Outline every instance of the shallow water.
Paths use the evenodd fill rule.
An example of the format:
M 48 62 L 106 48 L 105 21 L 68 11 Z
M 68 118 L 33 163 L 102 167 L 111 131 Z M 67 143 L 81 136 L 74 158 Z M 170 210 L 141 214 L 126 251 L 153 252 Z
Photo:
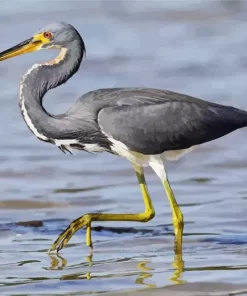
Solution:
M 17 102 L 19 77 L 32 63 L 46 60 L 54 56 L 54 52 L 39 52 L 0 63 L 1 138 L 0 155 L 0 295 L 93 295 L 99 293 L 165 287 L 178 284 L 213 283 L 236 283 L 236 290 L 246 284 L 247 254 L 246 216 L 247 206 L 247 165 L 246 130 L 240 130 L 213 142 L 201 146 L 177 162 L 167 162 L 166 166 L 172 186 L 185 218 L 183 258 L 174 258 L 171 212 L 160 182 L 151 170 L 147 169 L 147 180 L 156 210 L 156 218 L 147 224 L 127 223 L 115 223 L 93 224 L 94 255 L 91 259 L 84 243 L 84 230 L 79 231 L 59 256 L 49 257 L 46 252 L 59 233 L 74 219 L 87 212 L 140 212 L 143 207 L 142 200 L 134 173 L 127 161 L 107 154 L 93 155 L 81 152 L 73 156 L 62 154 L 56 147 L 40 142 L 30 133 L 22 119 Z M 1 1 L 0 20 L 0 51 L 5 49 L 29 37 L 40 27 L 55 20 L 71 22 L 81 32 L 87 46 L 87 57 L 79 71 L 67 84 L 49 93 L 45 101 L 45 106 L 50 112 L 57 113 L 65 111 L 81 94 L 96 88 L 123 86 L 146 86 L 174 90 L 217 102 L 247 109 L 246 95 L 247 41 L 246 33 L 247 21 L 247 2 L 243 1 L 104 1 L 49 1 L 27 0 L 22 2 Z M 206 285 L 205 291 L 210 291 L 213 285 Z M 31 225 L 21 222 L 36 221 Z

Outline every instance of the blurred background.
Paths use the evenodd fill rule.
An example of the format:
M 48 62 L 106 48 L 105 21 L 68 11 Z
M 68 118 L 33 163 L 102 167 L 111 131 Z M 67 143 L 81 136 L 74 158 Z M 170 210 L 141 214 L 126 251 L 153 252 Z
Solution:
M 62 258 L 49 257 L 46 252 L 59 233 L 73 220 L 88 212 L 138 212 L 143 210 L 142 199 L 134 172 L 126 160 L 107 154 L 88 154 L 80 151 L 74 156 L 62 154 L 56 147 L 37 140 L 28 129 L 22 118 L 18 104 L 18 91 L 20 77 L 32 64 L 49 60 L 57 54 L 53 51 L 42 51 L 5 61 L 0 63 L 0 140 L 0 293 L 10 295 L 58 294 L 88 295 L 111 291 L 160 287 L 186 283 L 206 282 L 246 284 L 247 252 L 247 186 L 247 131 L 243 129 L 200 147 L 176 162 L 165 163 L 172 186 L 185 218 L 183 261 L 185 266 L 176 267 L 174 260 L 171 212 L 161 184 L 151 170 L 147 169 L 147 180 L 156 211 L 156 218 L 147 224 L 125 223 L 104 223 L 102 228 L 96 227 L 93 232 L 95 252 L 91 261 L 84 240 L 85 230 L 79 231 L 61 253 Z M 87 56 L 77 74 L 64 85 L 48 93 L 44 101 L 45 108 L 51 113 L 57 114 L 66 111 L 81 94 L 99 88 L 137 86 L 167 89 L 223 104 L 231 105 L 247 110 L 247 50 L 247 1 L 241 0 L 174 0 L 62 1 L 31 0 L 17 1 L 0 0 L 0 52 L 30 37 L 43 26 L 56 21 L 63 21 L 73 24 L 81 34 L 87 47 Z

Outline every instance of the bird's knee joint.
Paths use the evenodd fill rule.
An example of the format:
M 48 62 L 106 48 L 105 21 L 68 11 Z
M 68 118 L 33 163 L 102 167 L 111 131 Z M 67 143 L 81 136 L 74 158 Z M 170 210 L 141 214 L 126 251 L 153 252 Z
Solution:
M 86 214 L 83 216 L 85 223 L 85 224 L 89 225 L 91 222 L 92 218 L 90 214 Z
M 181 212 L 178 220 L 180 224 L 184 224 L 184 220 L 183 215 Z
M 86 214 L 81 217 L 75 220 L 70 224 L 70 228 L 73 229 L 78 229 L 86 225 L 89 225 L 91 222 L 91 216 L 90 214 Z
M 151 210 L 146 210 L 143 214 L 143 222 L 147 222 L 151 220 L 155 217 L 155 211 Z
M 184 226 L 183 215 L 182 214 L 177 216 L 175 216 L 177 217 L 173 219 L 173 224 L 179 228 L 182 228 Z

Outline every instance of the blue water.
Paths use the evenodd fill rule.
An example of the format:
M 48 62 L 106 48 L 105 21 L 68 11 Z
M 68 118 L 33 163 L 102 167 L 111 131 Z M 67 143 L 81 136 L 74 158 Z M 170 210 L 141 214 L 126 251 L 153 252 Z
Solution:
M 240 130 L 215 141 L 201 146 L 177 162 L 165 164 L 174 191 L 185 217 L 183 260 L 185 265 L 179 272 L 172 264 L 174 260 L 171 212 L 161 184 L 151 170 L 147 169 L 147 180 L 156 211 L 156 218 L 147 224 L 127 223 L 105 223 L 93 225 L 94 256 L 90 259 L 84 241 L 85 230 L 78 231 L 61 254 L 62 258 L 50 258 L 46 252 L 59 233 L 66 228 L 71 221 L 88 212 L 139 212 L 144 208 L 134 172 L 126 160 L 107 154 L 92 155 L 80 151 L 74 156 L 64 155 L 54 146 L 38 141 L 27 128 L 20 114 L 18 103 L 18 85 L 21 75 L 34 63 L 45 61 L 54 57 L 54 52 L 42 51 L 0 63 L 0 125 L 0 288 L 2 295 L 69 295 L 92 295 L 103 292 L 168 286 L 185 283 L 208 282 L 246 284 L 246 260 L 247 241 L 246 229 L 247 193 L 246 187 L 247 173 L 247 160 L 246 130 Z M 83 36 L 87 50 L 87 57 L 77 74 L 67 83 L 47 95 L 44 103 L 49 112 L 57 114 L 66 110 L 82 94 L 97 88 L 128 86 L 141 86 L 168 89 L 224 104 L 247 109 L 246 95 L 247 43 L 246 33 L 247 23 L 247 2 L 243 1 L 100 1 L 26 1 L 1 1 L 0 18 L 0 52 L 29 37 L 46 24 L 60 20 L 73 24 Z M 34 220 L 40 222 L 36 227 L 15 224 Z

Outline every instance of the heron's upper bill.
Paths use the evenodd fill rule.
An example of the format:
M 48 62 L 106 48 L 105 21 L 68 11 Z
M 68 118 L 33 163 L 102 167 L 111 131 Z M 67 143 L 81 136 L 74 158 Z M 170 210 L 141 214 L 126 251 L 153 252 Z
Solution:
M 50 40 L 43 35 L 45 34 L 39 34 L 22 42 L 2 52 L 0 52 L 0 61 L 2 61 L 19 55 L 36 51 L 40 49 L 41 49 L 42 45 L 50 42 Z

